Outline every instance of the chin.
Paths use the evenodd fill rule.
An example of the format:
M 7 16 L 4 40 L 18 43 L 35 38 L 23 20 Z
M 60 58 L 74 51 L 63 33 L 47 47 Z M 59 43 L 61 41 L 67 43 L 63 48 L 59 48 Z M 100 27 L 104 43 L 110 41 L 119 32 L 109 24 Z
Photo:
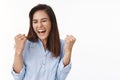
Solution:
M 39 39 L 42 40 L 46 40 L 47 38 L 48 37 L 42 36 L 43 37 L 39 36 Z

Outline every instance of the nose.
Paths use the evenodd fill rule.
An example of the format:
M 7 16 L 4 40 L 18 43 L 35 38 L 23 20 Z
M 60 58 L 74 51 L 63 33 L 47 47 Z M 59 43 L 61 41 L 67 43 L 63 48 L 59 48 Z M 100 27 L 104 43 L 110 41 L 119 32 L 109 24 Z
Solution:
M 42 25 L 42 23 L 40 21 L 38 24 L 38 27 L 41 27 Z

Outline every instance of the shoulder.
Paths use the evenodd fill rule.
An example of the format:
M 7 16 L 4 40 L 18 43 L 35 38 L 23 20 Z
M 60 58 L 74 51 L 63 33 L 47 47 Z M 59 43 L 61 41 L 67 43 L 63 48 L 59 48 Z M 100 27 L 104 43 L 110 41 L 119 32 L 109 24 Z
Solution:
M 25 49 L 29 49 L 29 48 L 34 46 L 37 42 L 33 42 L 29 40 L 26 40 L 25 45 Z
M 37 42 L 33 42 L 29 40 L 26 40 L 25 45 L 23 52 L 23 56 L 28 55 L 26 54 L 30 53 L 30 49 L 34 49 L 32 48 L 35 47 Z
M 25 47 L 31 46 L 30 45 L 32 42 L 28 40 L 26 40 Z

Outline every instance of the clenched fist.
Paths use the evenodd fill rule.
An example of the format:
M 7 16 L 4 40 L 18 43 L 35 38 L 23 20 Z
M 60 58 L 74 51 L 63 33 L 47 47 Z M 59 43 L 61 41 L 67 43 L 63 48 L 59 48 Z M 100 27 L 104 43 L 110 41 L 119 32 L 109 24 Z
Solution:
M 67 52 L 71 53 L 72 48 L 76 40 L 76 38 L 75 37 L 71 35 L 67 35 L 65 39 L 65 44 L 64 48 L 65 52 Z
M 15 36 L 15 50 L 16 54 L 22 54 L 23 48 L 24 50 L 25 43 L 27 39 L 25 35 L 23 34 L 24 35 L 20 34 L 17 34 L 19 35 Z

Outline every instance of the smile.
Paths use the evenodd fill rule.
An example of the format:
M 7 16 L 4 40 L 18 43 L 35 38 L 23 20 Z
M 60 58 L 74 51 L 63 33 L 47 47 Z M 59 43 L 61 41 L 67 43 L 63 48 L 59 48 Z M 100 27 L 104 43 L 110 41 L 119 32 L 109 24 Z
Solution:
M 45 33 L 47 31 L 45 30 L 38 30 L 39 33 Z

